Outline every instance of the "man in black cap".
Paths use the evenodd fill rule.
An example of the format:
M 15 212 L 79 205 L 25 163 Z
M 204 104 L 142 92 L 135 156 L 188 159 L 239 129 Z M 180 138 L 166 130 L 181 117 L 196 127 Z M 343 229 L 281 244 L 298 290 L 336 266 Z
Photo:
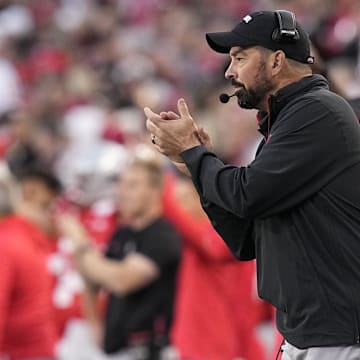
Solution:
M 310 65 L 314 60 L 311 56 L 308 36 L 296 21 L 292 13 L 284 11 L 264 12 L 248 14 L 231 32 L 207 33 L 207 41 L 214 51 L 230 54 L 231 62 L 224 76 L 232 82 L 240 107 L 260 109 L 259 126 L 264 138 L 259 147 L 255 160 L 246 167 L 225 166 L 209 149 L 209 138 L 205 132 L 197 128 L 183 99 L 178 102 L 178 114 L 171 112 L 153 113 L 149 108 L 145 108 L 148 129 L 155 147 L 170 158 L 179 168 L 189 172 L 198 191 L 203 206 L 214 226 L 234 254 L 241 260 L 257 259 L 258 295 L 276 306 L 277 327 L 285 339 L 283 359 L 360 359 L 360 211 L 360 128 L 351 107 L 344 99 L 329 91 L 325 78 L 312 74 Z M 231 97 L 224 95 L 221 100 L 226 101 Z

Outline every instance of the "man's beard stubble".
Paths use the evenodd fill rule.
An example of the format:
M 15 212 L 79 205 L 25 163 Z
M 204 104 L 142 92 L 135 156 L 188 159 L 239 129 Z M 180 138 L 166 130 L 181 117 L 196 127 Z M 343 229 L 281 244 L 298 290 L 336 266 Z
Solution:
M 266 61 L 262 60 L 258 67 L 256 75 L 254 81 L 255 85 L 251 88 L 246 88 L 244 84 L 238 82 L 234 79 L 232 79 L 232 85 L 240 88 L 236 93 L 238 103 L 241 108 L 248 109 L 260 109 L 260 104 L 264 102 L 269 93 L 274 87 L 270 80 L 267 76 L 265 72 L 265 62 Z

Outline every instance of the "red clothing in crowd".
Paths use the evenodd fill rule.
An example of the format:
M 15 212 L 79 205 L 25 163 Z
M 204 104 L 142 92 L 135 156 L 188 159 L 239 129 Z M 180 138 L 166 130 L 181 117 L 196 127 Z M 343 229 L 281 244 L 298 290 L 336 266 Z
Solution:
M 54 286 L 53 305 L 55 309 L 55 314 L 58 336 L 62 338 L 69 320 L 74 319 L 80 319 L 85 317 L 82 297 L 83 291 L 83 284 L 80 276 L 75 268 L 72 258 L 71 251 L 65 243 L 65 239 L 60 238 L 55 245 L 49 261 L 49 268 L 50 272 L 53 276 Z M 118 215 L 114 208 L 107 211 L 99 211 L 98 207 L 94 206 L 90 206 L 86 208 L 82 208 L 72 205 L 64 200 L 61 204 L 62 208 L 56 209 L 59 214 L 69 212 L 77 215 L 80 221 L 89 233 L 92 243 L 99 251 L 103 252 L 116 227 L 118 226 Z M 105 306 L 103 297 L 99 299 L 99 309 L 102 310 Z
M 51 301 L 51 277 L 47 270 L 47 258 L 51 245 L 49 238 L 37 227 L 25 219 L 18 216 L 12 216 L 0 221 L 0 353 L 5 354 L 12 360 L 16 360 L 41 357 L 52 357 L 56 340 Z
M 180 207 L 173 198 L 171 191 L 166 191 L 164 198 L 164 209 L 165 215 L 174 225 L 180 233 L 184 241 L 182 263 L 180 270 L 172 340 L 180 352 L 183 359 L 192 360 L 231 360 L 240 356 L 248 360 L 263 360 L 262 348 L 254 336 L 254 330 L 257 320 L 257 300 L 255 296 L 255 271 L 254 262 L 239 262 L 232 255 L 206 218 L 199 220 L 195 219 Z
M 97 210 L 96 207 L 92 206 L 83 210 L 80 214 L 80 219 L 82 224 L 84 225 L 88 232 L 95 245 L 100 251 L 104 251 L 107 247 L 109 240 L 118 226 L 118 218 L 119 216 L 115 209 L 104 213 Z

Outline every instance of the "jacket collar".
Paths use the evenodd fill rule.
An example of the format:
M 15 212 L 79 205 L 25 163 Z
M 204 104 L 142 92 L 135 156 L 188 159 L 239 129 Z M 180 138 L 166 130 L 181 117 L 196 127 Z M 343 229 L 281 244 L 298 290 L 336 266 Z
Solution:
M 259 131 L 267 138 L 270 129 L 273 125 L 278 115 L 283 108 L 291 101 L 297 97 L 301 96 L 305 93 L 316 88 L 323 88 L 328 89 L 328 83 L 326 79 L 321 75 L 315 74 L 316 75 L 307 76 L 296 82 L 290 84 L 280 89 L 275 95 L 271 95 L 268 99 L 269 108 L 268 112 L 259 111 L 258 115 L 259 123 Z

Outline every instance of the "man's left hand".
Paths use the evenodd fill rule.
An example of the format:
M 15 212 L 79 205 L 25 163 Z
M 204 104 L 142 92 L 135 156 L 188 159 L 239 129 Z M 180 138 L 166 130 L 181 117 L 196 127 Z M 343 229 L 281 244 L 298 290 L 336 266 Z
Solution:
M 197 128 L 192 117 L 189 112 L 187 105 L 184 99 L 180 99 L 177 104 L 179 115 L 179 117 L 171 120 L 165 119 L 160 115 L 153 112 L 150 108 L 146 107 L 144 110 L 147 120 L 146 125 L 148 130 L 154 137 L 153 142 L 158 151 L 171 158 L 177 157 L 182 152 L 193 147 L 201 145 L 201 142 L 198 135 Z

